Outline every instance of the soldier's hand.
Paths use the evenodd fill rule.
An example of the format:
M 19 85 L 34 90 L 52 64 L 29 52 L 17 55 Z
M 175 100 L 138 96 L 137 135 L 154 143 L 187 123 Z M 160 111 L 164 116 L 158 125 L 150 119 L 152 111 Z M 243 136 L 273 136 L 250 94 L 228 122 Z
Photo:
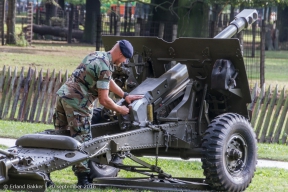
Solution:
M 127 115 L 129 112 L 129 108 L 128 108 L 125 106 L 119 106 L 119 111 L 118 112 L 122 115 Z
M 143 98 L 144 95 L 129 95 L 125 97 L 125 101 L 129 104 L 135 100 L 137 100 Z

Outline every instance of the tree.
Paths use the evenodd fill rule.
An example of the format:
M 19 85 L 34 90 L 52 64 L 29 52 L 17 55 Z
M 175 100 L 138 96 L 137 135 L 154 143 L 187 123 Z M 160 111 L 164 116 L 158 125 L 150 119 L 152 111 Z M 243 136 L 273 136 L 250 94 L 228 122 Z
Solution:
M 5 22 L 5 18 L 4 20 L 5 16 L 6 8 L 5 9 L 6 5 L 5 7 L 6 3 L 6 0 L 2 0 L 4 1 L 0 2 L 2 7 L 3 7 L 1 15 L 2 19 L 1 20 L 1 39 L 2 39 L 1 43 L 3 46 L 5 42 L 4 41 L 5 37 L 4 30 Z
M 50 21 L 51 17 L 55 17 L 57 13 L 57 9 L 59 6 L 57 2 L 57 0 L 45 0 L 41 1 L 45 4 L 45 10 L 46 8 L 45 17 L 45 24 L 48 25 L 50 24 Z
M 101 2 L 98 0 L 96 0 L 96 11 L 95 9 L 96 15 L 96 51 L 99 51 L 100 50 L 101 42 L 101 38 L 102 26 L 101 28 L 102 24 L 101 10 L 100 6 L 101 8 Z
M 58 2 L 59 6 L 63 9 L 61 10 L 65 10 L 65 0 L 58 0 Z
M 74 5 L 81 5 L 85 3 L 86 4 L 86 8 L 84 30 L 83 39 L 82 39 L 84 42 L 93 44 L 95 42 L 95 38 L 96 38 L 98 38 L 99 34 L 98 30 L 99 32 L 100 29 L 100 33 L 101 34 L 101 15 L 100 10 L 101 5 L 100 0 L 66 0 L 67 3 L 70 3 L 70 7 L 74 9 Z M 97 27 L 98 28 L 97 30 L 97 37 L 96 36 L 96 21 L 98 22 Z M 70 17 L 72 13 L 72 10 L 70 10 Z M 71 26 L 72 28 L 72 25 L 74 24 L 70 23 Z M 71 32 L 72 30 L 73 29 L 68 30 Z M 64 0 L 60 0 L 62 1 Z
M 179 6 L 178 11 L 179 19 L 180 17 L 178 24 L 178 31 L 179 37 L 206 37 L 207 35 L 207 27 L 209 16 L 208 14 L 209 8 L 208 4 L 202 1 L 193 1 L 192 3 L 186 0 L 179 0 L 178 5 Z
M 85 26 L 84 30 L 83 39 L 84 42 L 93 44 L 95 42 L 96 32 L 96 15 L 98 11 L 99 9 L 100 11 L 100 1 L 98 0 L 86 0 L 86 9 L 85 22 Z
M 9 0 L 8 3 L 8 7 L 7 22 L 7 39 L 6 43 L 9 44 L 15 44 L 16 42 L 15 26 L 16 10 L 16 0 Z
M 267 12 L 269 13 L 269 7 L 277 6 L 277 21 L 276 23 L 279 30 L 279 41 L 282 42 L 288 41 L 288 27 L 287 29 L 288 23 L 288 19 L 287 21 L 288 15 L 288 0 L 281 0 L 283 1 L 275 0 L 272 0 L 268 1 L 253 1 L 253 4 L 251 4 L 255 7 L 260 7 L 264 8 L 264 22 L 262 23 L 262 27 L 265 27 L 268 23 L 269 25 L 270 17 L 270 13 L 267 17 Z M 270 23 L 270 27 L 272 31 L 272 26 Z M 272 36 L 274 35 L 272 32 Z
M 74 23 L 74 13 L 75 5 L 78 5 L 83 3 L 83 0 L 67 0 L 68 3 L 70 3 L 69 8 L 69 17 L 68 28 L 67 41 L 68 43 L 72 43 L 72 34 Z
M 282 42 L 287 42 L 288 40 L 288 18 L 287 20 L 288 16 L 288 8 L 287 6 L 283 7 L 284 6 L 278 6 L 277 23 L 277 24 L 279 31 L 279 41 Z
M 172 40 L 171 31 L 167 31 L 172 29 L 173 24 L 177 24 L 178 20 L 178 16 L 174 11 L 173 13 L 173 8 L 177 7 L 178 3 L 178 1 L 171 0 L 167 1 L 159 0 L 152 0 L 151 3 L 152 5 L 156 5 L 155 6 L 152 10 L 152 17 L 150 18 L 152 22 L 151 26 L 150 35 L 158 36 L 158 32 L 159 30 L 160 24 L 165 24 L 164 29 L 164 39 L 168 41 L 170 41 Z
M 68 30 L 67 41 L 68 43 L 72 43 L 72 33 L 73 27 L 74 11 L 74 4 L 71 3 L 69 9 L 69 15 Z
M 138 3 L 149 4 L 153 7 L 153 15 L 150 21 L 154 23 L 150 32 L 157 33 L 159 28 L 159 23 L 163 22 L 167 25 L 168 23 L 172 24 L 178 24 L 178 37 L 208 37 L 208 30 L 209 10 L 210 6 L 214 8 L 214 7 L 219 8 L 215 11 L 213 8 L 215 19 L 215 25 L 218 20 L 219 11 L 220 13 L 224 4 L 228 2 L 224 0 L 218 0 L 216 3 L 220 5 L 215 6 L 214 1 L 210 0 L 164 0 L 166 1 L 160 0 L 151 0 L 151 2 L 137 0 Z M 130 2 L 129 0 L 125 1 L 123 0 L 120 2 Z M 165 27 L 165 33 L 167 32 Z

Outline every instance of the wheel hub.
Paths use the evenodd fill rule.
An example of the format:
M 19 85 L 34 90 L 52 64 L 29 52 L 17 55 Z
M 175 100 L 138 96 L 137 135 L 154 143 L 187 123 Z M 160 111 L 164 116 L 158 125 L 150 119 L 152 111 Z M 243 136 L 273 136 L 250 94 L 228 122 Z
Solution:
M 235 174 L 242 170 L 246 163 L 247 151 L 247 145 L 243 137 L 242 136 L 237 134 L 238 135 L 233 135 L 228 142 L 228 146 L 226 150 L 226 165 L 228 170 L 231 174 Z
M 242 157 L 242 152 L 240 150 L 236 149 L 230 149 L 232 150 L 228 150 L 228 157 L 234 160 L 236 160 Z

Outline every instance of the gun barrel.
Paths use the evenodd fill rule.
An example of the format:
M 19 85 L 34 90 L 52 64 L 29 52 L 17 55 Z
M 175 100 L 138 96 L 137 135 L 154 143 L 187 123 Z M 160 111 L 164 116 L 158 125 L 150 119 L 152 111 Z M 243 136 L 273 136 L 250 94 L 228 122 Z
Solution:
M 186 65 L 184 64 L 179 63 L 175 65 L 175 66 L 170 69 L 165 73 L 158 78 L 164 78 L 168 80 L 169 85 L 171 88 L 171 89 L 175 87 L 186 80 L 188 78 L 188 74 Z
M 230 24 L 228 27 L 227 27 L 217 35 L 213 38 L 230 38 L 241 31 L 245 28 L 246 28 L 257 20 L 258 16 L 258 14 L 256 10 L 254 9 L 244 9 L 244 10 L 240 12 Z

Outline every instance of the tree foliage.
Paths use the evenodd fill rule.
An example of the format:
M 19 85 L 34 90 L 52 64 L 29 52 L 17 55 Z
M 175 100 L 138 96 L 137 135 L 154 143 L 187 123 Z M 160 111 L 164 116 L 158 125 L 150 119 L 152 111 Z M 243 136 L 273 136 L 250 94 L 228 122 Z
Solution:
M 78 5 L 87 3 L 86 2 L 86 0 L 65 0 L 66 3 Z M 57 0 L 42 0 L 43 3 L 54 4 L 52 5 L 59 6 L 57 2 L 55 1 Z
M 237 6 L 242 5 L 246 7 L 263 7 L 267 6 L 267 7 L 280 5 L 287 6 L 288 6 L 288 0 L 245 0 L 247 1 L 239 0 L 177 0 L 180 1 L 184 1 L 191 6 L 196 3 L 199 2 L 206 3 L 209 5 L 217 4 L 222 5 L 228 5 Z M 165 9 L 162 5 L 167 4 L 171 4 L 172 6 L 174 1 L 175 3 L 175 0 L 169 1 L 162 0 L 164 1 L 160 4 L 155 4 L 151 3 L 151 0 L 100 0 L 101 4 L 116 4 L 120 2 L 121 3 L 128 3 L 126 2 L 134 3 L 139 2 L 137 3 L 149 4 L 158 8 Z M 73 4 L 85 4 L 87 0 L 65 0 L 65 2 Z M 57 4 L 56 0 L 42 0 L 42 2 L 47 3 L 51 3 L 57 5 Z M 177 10 L 178 7 L 173 8 Z
M 67 3 L 76 5 L 85 4 L 86 2 L 86 0 L 65 0 L 66 3 L 67 1 Z
M 42 3 L 47 4 L 52 4 L 56 6 L 59 6 L 57 2 L 54 0 L 42 0 Z
M 284 6 L 288 6 L 288 0 L 244 0 L 246 1 L 240 0 L 177 0 L 180 2 L 185 2 L 188 6 L 185 7 L 190 7 L 196 4 L 197 3 L 205 3 L 209 5 L 215 5 L 213 4 L 224 5 L 231 5 L 235 7 L 242 5 L 242 6 L 247 7 L 263 7 L 267 6 L 268 7 L 281 5 Z M 175 9 L 177 9 L 180 7 L 175 7 L 173 8 L 173 5 L 176 0 L 165 0 L 160 4 L 156 4 L 150 3 L 150 0 L 118 0 L 123 3 L 128 2 L 136 2 L 140 3 L 149 4 L 153 6 L 155 6 L 155 8 L 159 8 L 169 10 L 171 11 L 171 8 Z M 113 3 L 118 2 L 115 0 L 101 0 L 101 2 Z M 168 9 L 163 6 L 161 6 L 165 4 L 169 4 L 172 6 Z

